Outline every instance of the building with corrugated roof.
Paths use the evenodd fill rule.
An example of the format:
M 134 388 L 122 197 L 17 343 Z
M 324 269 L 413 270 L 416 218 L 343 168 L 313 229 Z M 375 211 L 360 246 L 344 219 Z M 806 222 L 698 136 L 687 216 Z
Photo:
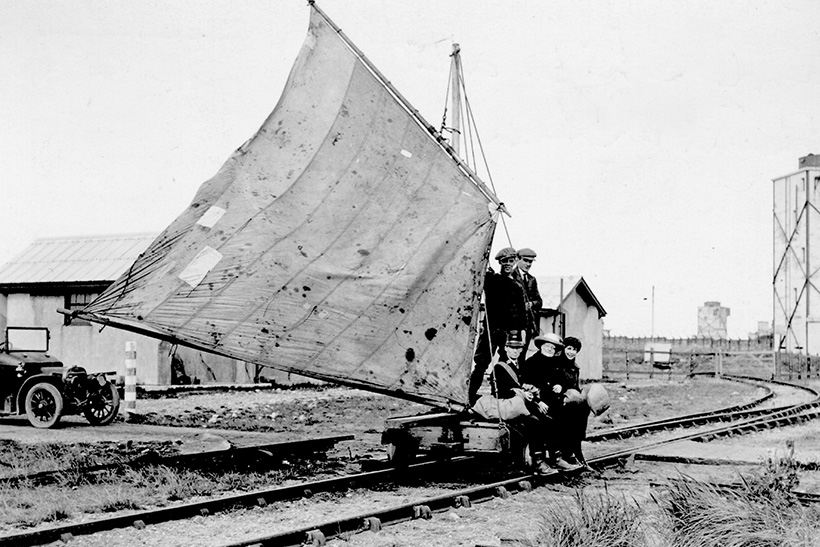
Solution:
M 536 279 L 543 304 L 540 316 L 540 328 L 542 333 L 553 332 L 563 337 L 572 336 L 582 340 L 583 348 L 576 358 L 582 379 L 598 379 L 602 378 L 603 348 L 603 318 L 607 313 L 583 276 L 572 275 L 570 276 L 537 276 Z
M 125 342 L 137 342 L 137 383 L 147 385 L 166 385 L 174 383 L 247 383 L 259 380 L 259 371 L 255 365 L 182 347 L 144 336 L 75 319 L 70 321 L 67 316 L 57 312 L 58 308 L 73 309 L 85 307 L 125 271 L 156 237 L 155 233 L 42 238 L 34 241 L 20 253 L 0 268 L 0 328 L 11 326 L 48 327 L 50 332 L 50 351 L 67 365 L 79 365 L 92 372 L 115 371 L 123 378 L 125 370 Z

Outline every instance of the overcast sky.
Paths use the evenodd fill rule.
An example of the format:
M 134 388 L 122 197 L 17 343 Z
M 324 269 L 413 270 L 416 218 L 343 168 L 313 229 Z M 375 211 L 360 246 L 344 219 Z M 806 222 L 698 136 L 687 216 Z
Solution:
M 713 299 L 730 308 L 729 335 L 742 338 L 772 316 L 772 179 L 796 171 L 799 157 L 820 152 L 820 1 L 575 1 L 571 2 L 326 0 L 317 2 L 431 124 L 438 126 L 443 112 L 452 43 L 460 42 L 467 89 L 496 190 L 513 215 L 507 221 L 513 247 L 532 247 L 540 254 L 531 272 L 537 275 L 583 275 L 607 311 L 604 325 L 616 334 L 685 336 L 697 333 L 697 307 Z M 189 203 L 198 187 L 257 129 L 274 107 L 307 31 L 309 9 L 303 0 L 39 0 L 0 0 L 0 262 L 6 262 L 37 237 L 162 231 Z M 493 250 L 509 244 L 500 228 Z

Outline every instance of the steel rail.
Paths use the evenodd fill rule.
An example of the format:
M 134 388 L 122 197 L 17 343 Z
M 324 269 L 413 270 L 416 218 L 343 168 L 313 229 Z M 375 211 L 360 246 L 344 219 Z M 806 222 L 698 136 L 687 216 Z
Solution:
M 370 483 L 390 479 L 393 475 L 411 470 L 423 470 L 446 463 L 469 461 L 472 457 L 462 456 L 448 460 L 423 462 L 406 466 L 276 488 L 153 510 L 139 512 L 72 525 L 56 526 L 30 532 L 0 536 L 0 545 L 36 545 L 57 540 L 69 541 L 74 535 L 82 535 L 131 526 L 141 527 L 151 524 L 200 516 L 237 506 L 263 506 L 272 502 L 308 497 L 317 492 L 349 488 L 351 484 Z M 431 512 L 443 510 L 496 496 L 508 496 L 511 490 L 526 490 L 540 484 L 561 478 L 563 474 L 556 473 L 548 475 L 526 475 L 489 484 L 456 491 L 452 493 L 346 519 L 341 519 L 293 531 L 229 545 L 299 545 L 306 541 L 316 544 L 326 537 L 378 528 L 384 523 L 402 522 L 414 518 L 430 518 Z M 645 449 L 686 440 L 709 439 L 735 431 L 756 430 L 775 425 L 805 420 L 820 414 L 820 399 L 810 402 L 777 409 L 768 409 L 768 415 L 747 420 L 719 428 L 620 450 L 590 459 L 588 463 L 595 467 L 607 467 Z M 633 428 L 640 431 L 644 424 L 639 424 Z
M 755 409 L 761 404 L 775 397 L 775 393 L 764 384 L 773 383 L 809 392 L 816 399 L 820 398 L 818 391 L 810 387 L 784 382 L 763 380 L 751 377 L 723 375 L 723 378 L 734 381 L 763 384 L 759 387 L 767 388 L 767 392 L 764 396 L 746 404 L 682 416 L 667 418 L 619 428 L 610 429 L 589 434 L 586 440 L 592 442 L 626 438 L 650 432 L 681 427 L 692 427 L 720 421 L 729 421 L 753 417 L 769 415 L 776 412 L 787 410 L 795 405 L 786 405 L 779 407 L 763 409 Z
M 278 487 L 151 510 L 140 511 L 76 524 L 54 526 L 37 530 L 0 536 L 0 545 L 10 545 L 24 547 L 59 541 L 68 542 L 75 536 L 84 535 L 133 526 L 140 528 L 147 525 L 202 516 L 207 516 L 214 512 L 240 506 L 264 506 L 270 503 L 310 497 L 317 492 L 338 490 L 349 488 L 353 485 L 366 484 L 392 479 L 396 475 L 404 475 L 409 471 L 419 471 L 446 464 L 462 462 L 473 458 L 464 456 L 443 461 L 427 461 L 402 467 L 392 467 L 387 469 L 308 482 L 282 487 Z
M 274 455 L 288 455 L 312 451 L 325 450 L 340 442 L 355 439 L 354 435 L 339 435 L 303 440 L 261 444 L 230 448 L 223 450 L 161 456 L 156 454 L 141 456 L 128 461 L 59 469 L 5 477 L 0 477 L 0 485 L 13 486 L 23 483 L 30 483 L 41 485 L 59 480 L 60 475 L 75 474 L 91 474 L 110 470 L 137 469 L 152 465 L 164 465 L 168 466 L 189 465 L 197 462 L 210 460 L 217 461 L 248 457 L 259 454 Z
M 735 493 L 747 490 L 747 486 L 741 483 L 718 483 L 714 482 L 698 481 L 699 484 L 708 486 L 718 491 Z M 797 501 L 804 505 L 820 503 L 820 494 L 796 490 L 794 490 L 789 493 L 794 496 Z M 665 487 L 664 483 L 650 482 L 650 487 Z M 677 479 L 673 482 L 685 482 L 687 479 Z
M 244 540 L 224 545 L 223 547 L 290 547 L 300 545 L 324 545 L 327 538 L 353 534 L 369 530 L 378 531 L 384 525 L 401 523 L 412 519 L 431 518 L 432 513 L 487 500 L 493 497 L 507 497 L 514 491 L 529 491 L 535 486 L 561 478 L 565 474 L 557 472 L 547 475 L 528 475 L 477 487 L 458 490 L 439 496 L 419 499 L 412 502 L 377 511 L 372 511 L 351 517 L 324 522 L 276 534 Z M 742 431 L 750 427 L 754 429 L 792 423 L 820 415 L 820 401 L 816 400 L 809 403 L 799 404 L 785 410 L 780 410 L 762 418 L 756 418 L 733 425 L 627 448 L 590 459 L 587 464 L 594 467 L 606 467 L 646 449 L 688 440 L 709 440 L 718 436 L 731 434 L 734 427 Z

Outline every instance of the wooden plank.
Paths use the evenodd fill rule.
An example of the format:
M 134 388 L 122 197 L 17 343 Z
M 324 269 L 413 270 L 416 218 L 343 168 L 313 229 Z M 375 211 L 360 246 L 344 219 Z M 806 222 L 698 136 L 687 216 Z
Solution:
M 448 423 L 432 424 L 422 422 L 403 421 L 386 436 L 392 442 L 401 442 L 400 439 L 412 440 L 414 445 L 420 450 L 428 450 L 438 448 L 447 448 L 459 452 L 499 453 L 505 451 L 509 444 L 509 432 L 497 422 L 471 421 L 452 421 Z
M 411 425 L 440 421 L 448 421 L 455 420 L 459 418 L 458 414 L 444 412 L 446 413 L 440 413 L 412 416 L 388 418 L 385 423 L 388 429 L 401 428 Z

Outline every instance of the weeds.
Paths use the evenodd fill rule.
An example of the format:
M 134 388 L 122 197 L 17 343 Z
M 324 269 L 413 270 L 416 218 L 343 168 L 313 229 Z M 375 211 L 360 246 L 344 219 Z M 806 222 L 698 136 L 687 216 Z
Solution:
M 671 545 L 675 547 L 700 547 L 706 545 L 715 545 L 729 547 L 806 547 L 818 545 L 818 512 L 816 508 L 806 508 L 797 503 L 792 488 L 797 484 L 796 463 L 790 458 L 767 460 L 760 475 L 742 478 L 739 487 L 729 488 L 701 482 L 685 477 L 671 482 L 665 489 L 665 494 L 655 500 L 663 515 L 662 521 Z
M 820 547 L 820 510 L 815 507 L 805 507 L 797 502 L 793 489 L 798 483 L 797 464 L 792 457 L 767 459 L 758 473 L 743 477 L 730 487 L 703 482 L 684 476 L 668 482 L 659 496 L 653 496 L 654 503 L 642 508 L 636 501 L 612 495 L 606 488 L 599 494 L 590 494 L 587 489 L 575 489 L 573 504 L 552 503 L 542 511 L 538 534 L 532 540 L 518 540 L 519 547 L 702 547 L 709 546 L 734 547 Z
M 574 505 L 552 504 L 544 511 L 538 535 L 531 544 L 546 547 L 633 547 L 644 543 L 644 536 L 639 518 L 641 511 L 635 503 L 610 495 L 608 491 L 595 495 L 586 494 L 584 490 L 575 490 Z

